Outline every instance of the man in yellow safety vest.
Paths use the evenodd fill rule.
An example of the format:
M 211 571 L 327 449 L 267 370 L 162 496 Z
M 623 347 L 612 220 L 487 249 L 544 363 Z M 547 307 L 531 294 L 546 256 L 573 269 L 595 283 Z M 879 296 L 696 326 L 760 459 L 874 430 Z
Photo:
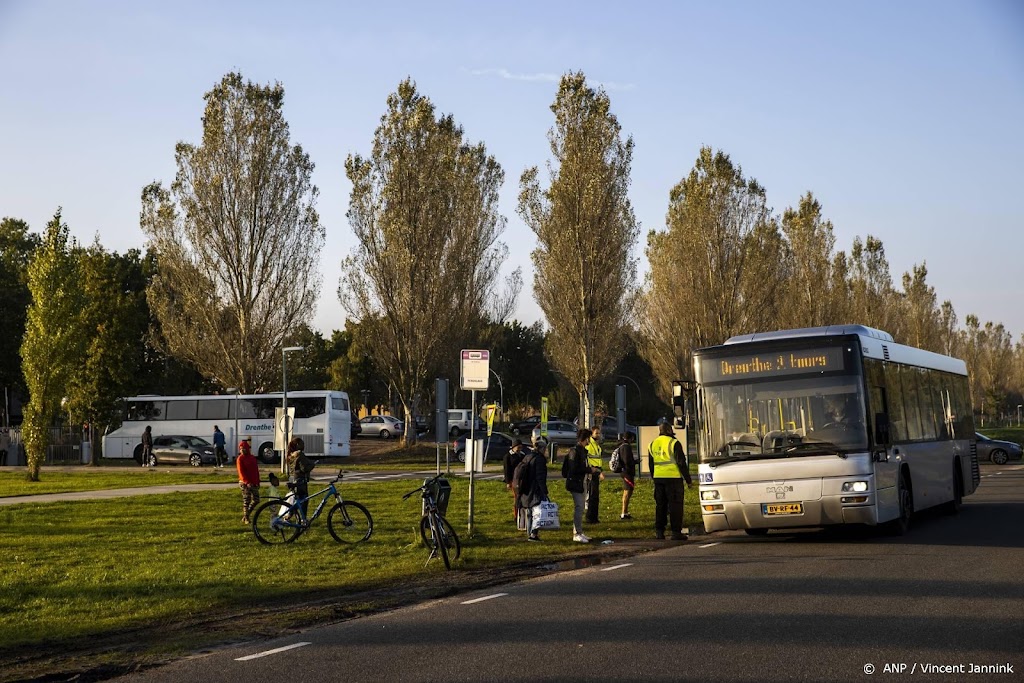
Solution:
M 656 507 L 655 524 L 657 539 L 665 539 L 666 523 L 671 523 L 671 540 L 686 540 L 687 536 L 682 533 L 684 492 L 683 481 L 689 488 L 693 486 L 687 461 L 681 443 L 675 439 L 671 423 L 663 422 L 660 426 L 660 435 L 650 445 L 648 457 L 649 468 L 653 476 Z
M 598 523 L 598 519 L 600 488 L 600 483 L 604 476 L 603 472 L 602 447 L 600 443 L 601 432 L 599 427 L 594 427 L 591 433 L 591 438 L 586 447 L 587 451 L 587 460 L 590 471 L 586 478 L 586 489 L 587 495 L 585 508 L 586 514 L 586 521 L 589 525 Z

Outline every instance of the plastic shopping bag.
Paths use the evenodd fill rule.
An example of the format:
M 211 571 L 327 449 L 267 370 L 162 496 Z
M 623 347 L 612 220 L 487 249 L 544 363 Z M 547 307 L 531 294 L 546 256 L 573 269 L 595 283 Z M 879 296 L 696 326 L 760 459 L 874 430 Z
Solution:
M 551 530 L 560 528 L 559 509 L 557 504 L 552 501 L 548 500 L 540 503 L 532 508 L 532 513 L 535 530 L 546 529 Z

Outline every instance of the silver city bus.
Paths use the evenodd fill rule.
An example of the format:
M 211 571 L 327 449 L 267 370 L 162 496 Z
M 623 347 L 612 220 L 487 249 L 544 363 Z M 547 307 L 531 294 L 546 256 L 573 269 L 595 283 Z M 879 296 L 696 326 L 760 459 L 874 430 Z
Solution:
M 694 352 L 700 505 L 707 531 L 744 529 L 750 535 L 762 535 L 773 529 L 850 524 L 887 524 L 897 533 L 905 533 L 914 511 L 942 504 L 952 513 L 959 509 L 962 497 L 976 491 L 980 478 L 965 362 L 961 360 L 894 343 L 890 334 L 855 324 L 752 334 L 730 338 L 726 343 Z

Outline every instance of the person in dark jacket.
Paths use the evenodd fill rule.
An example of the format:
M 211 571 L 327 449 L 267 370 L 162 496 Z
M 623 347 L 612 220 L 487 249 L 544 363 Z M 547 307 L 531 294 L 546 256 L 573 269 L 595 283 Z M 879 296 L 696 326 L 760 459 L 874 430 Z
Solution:
M 524 509 L 526 514 L 528 541 L 540 541 L 538 531 L 534 525 L 533 507 L 548 499 L 547 478 L 547 464 L 545 458 L 532 450 L 525 454 L 522 460 L 516 468 L 513 479 L 513 485 L 518 494 L 518 501 L 520 508 Z
M 586 543 L 591 539 L 583 533 L 583 519 L 585 503 L 585 478 L 591 471 L 588 461 L 588 453 L 587 448 L 592 434 L 590 430 L 582 429 L 577 432 L 577 443 L 566 456 L 562 472 L 566 480 L 565 486 L 567 491 L 571 493 L 574 502 L 573 541 Z
M 151 426 L 147 425 L 141 438 L 142 448 L 142 466 L 147 467 L 151 466 L 153 455 L 153 439 Z
M 227 462 L 227 456 L 225 448 L 226 444 L 225 434 L 220 430 L 218 425 L 214 426 L 213 440 L 216 463 L 216 467 L 223 468 L 225 462 Z
M 667 421 L 660 424 L 659 435 L 650 445 L 648 457 L 649 466 L 653 478 L 656 507 L 655 526 L 657 539 L 665 539 L 666 524 L 671 522 L 671 540 L 686 540 L 687 536 L 682 533 L 684 492 L 683 481 L 689 488 L 693 486 L 686 457 L 681 444 L 675 437 L 671 424 Z
M 623 486 L 622 505 L 620 519 L 625 520 L 632 519 L 629 510 L 629 503 L 635 487 L 636 461 L 632 446 L 633 436 L 630 432 L 617 435 L 619 443 L 617 447 L 622 465 L 621 477 Z
M 518 521 L 519 510 L 518 493 L 514 486 L 514 475 L 517 467 L 523 459 L 526 454 L 521 439 L 515 438 L 509 451 L 504 457 L 503 461 L 504 477 L 506 488 L 512 492 L 514 505 L 513 512 L 513 519 Z
M 304 454 L 304 441 L 299 437 L 293 437 L 288 444 L 287 462 L 290 474 L 290 480 L 294 485 L 294 490 L 297 501 L 302 501 L 301 505 L 304 518 L 308 513 L 308 501 L 303 500 L 308 497 L 308 482 L 312 471 L 316 464 Z

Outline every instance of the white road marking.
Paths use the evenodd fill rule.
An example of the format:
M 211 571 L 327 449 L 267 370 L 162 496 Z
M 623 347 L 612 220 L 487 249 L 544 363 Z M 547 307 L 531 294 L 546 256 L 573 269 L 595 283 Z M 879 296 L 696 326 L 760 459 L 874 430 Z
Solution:
M 700 548 L 706 548 L 716 546 L 721 544 L 721 542 L 712 542 L 714 543 L 710 543 L 698 546 Z
M 616 565 L 600 569 L 602 571 L 610 571 L 628 567 L 634 565 L 631 563 L 623 563 L 625 564 Z
M 467 605 L 489 600 L 509 595 L 507 593 L 498 593 L 462 602 L 461 605 Z
M 299 642 L 290 645 L 274 649 L 235 659 L 235 661 L 247 661 L 271 655 L 309 645 L 312 643 L 310 642 Z

